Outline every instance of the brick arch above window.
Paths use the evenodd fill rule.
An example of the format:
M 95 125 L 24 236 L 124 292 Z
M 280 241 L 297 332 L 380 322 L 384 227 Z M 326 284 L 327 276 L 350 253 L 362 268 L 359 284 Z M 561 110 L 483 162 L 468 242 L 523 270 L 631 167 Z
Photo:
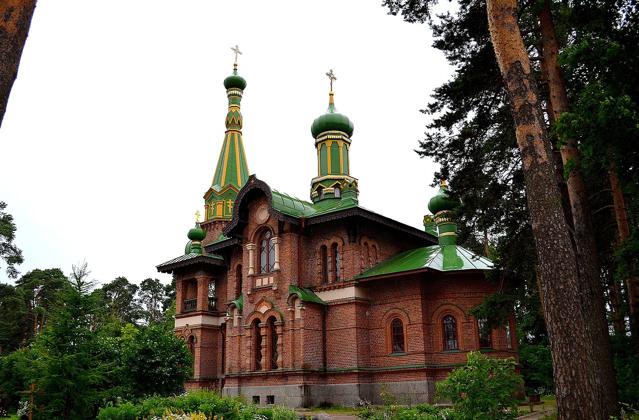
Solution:
M 408 343 L 409 339 L 408 332 L 408 327 L 410 323 L 409 315 L 403 310 L 398 308 L 394 308 L 387 311 L 382 318 L 385 340 L 385 349 L 387 354 L 400 353 L 404 353 L 408 352 Z M 398 319 L 401 323 L 402 331 L 403 349 L 399 349 L 393 344 L 396 344 L 394 338 L 393 321 Z M 397 333 L 395 338 L 397 339 Z
M 449 351 L 452 349 L 447 349 L 444 342 L 445 338 L 444 319 L 448 316 L 452 316 L 455 322 L 457 347 L 455 350 L 466 350 L 469 343 L 466 343 L 464 335 L 464 324 L 468 322 L 469 318 L 462 308 L 452 303 L 447 303 L 439 306 L 434 312 L 432 318 L 432 328 L 431 335 L 432 337 L 435 351 Z

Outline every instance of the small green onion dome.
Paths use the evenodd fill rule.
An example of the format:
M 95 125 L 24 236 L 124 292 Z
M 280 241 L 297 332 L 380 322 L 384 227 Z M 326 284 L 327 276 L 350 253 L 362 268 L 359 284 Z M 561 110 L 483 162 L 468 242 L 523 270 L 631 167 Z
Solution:
M 454 209 L 460 205 L 459 201 L 450 197 L 447 192 L 447 187 L 445 181 L 441 181 L 440 188 L 438 192 L 435 196 L 431 198 L 428 204 L 428 209 L 432 214 L 436 214 L 442 211 L 450 211 Z
M 187 254 L 191 253 L 191 251 L 192 241 L 188 241 L 185 247 L 185 254 Z
M 333 101 L 333 94 L 330 93 L 329 107 L 326 113 L 315 119 L 311 127 L 311 131 L 314 138 L 317 138 L 319 134 L 329 131 L 339 131 L 344 132 L 347 136 L 351 137 L 354 130 L 354 126 L 351 120 L 346 116 L 336 111 Z
M 236 88 L 242 90 L 244 90 L 247 84 L 246 80 L 242 77 L 237 74 L 237 70 L 234 68 L 233 74 L 224 79 L 224 86 L 227 90 L 232 88 Z
M 192 241 L 201 241 L 205 238 L 206 234 L 202 228 L 201 227 L 199 222 L 196 222 L 196 224 L 194 228 L 190 229 L 187 236 Z

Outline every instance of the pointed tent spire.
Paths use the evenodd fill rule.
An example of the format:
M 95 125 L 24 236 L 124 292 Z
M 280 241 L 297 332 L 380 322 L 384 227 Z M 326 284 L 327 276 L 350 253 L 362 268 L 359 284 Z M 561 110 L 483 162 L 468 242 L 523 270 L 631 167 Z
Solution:
M 242 136 L 242 127 L 243 121 L 240 107 L 243 91 L 247 84 L 244 78 L 238 75 L 237 66 L 237 58 L 241 53 L 238 46 L 230 49 L 235 53 L 235 57 L 233 73 L 224 80 L 224 85 L 227 90 L 228 104 L 228 112 L 225 120 L 226 130 L 224 139 L 210 189 L 205 193 L 205 220 L 218 219 L 231 219 L 235 199 L 239 190 L 247 182 L 249 171 Z

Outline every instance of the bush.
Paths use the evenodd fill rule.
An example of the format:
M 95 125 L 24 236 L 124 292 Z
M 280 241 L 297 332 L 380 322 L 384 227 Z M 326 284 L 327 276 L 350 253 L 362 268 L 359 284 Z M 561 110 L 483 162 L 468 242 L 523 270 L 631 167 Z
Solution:
M 521 373 L 525 383 L 526 392 L 544 394 L 552 393 L 554 389 L 551 352 L 548 344 L 535 344 L 521 343 L 519 349 Z
M 216 416 L 222 417 L 226 420 L 254 420 L 258 414 L 269 420 L 292 420 L 297 418 L 293 410 L 282 407 L 275 407 L 261 408 L 251 404 L 247 404 L 238 398 L 224 397 L 209 391 L 195 391 L 173 397 L 151 397 L 143 400 L 138 404 L 126 403 L 102 408 L 97 416 L 98 420 L 133 420 L 144 418 L 161 417 L 168 414 L 199 414 L 208 417 Z
M 522 382 L 520 377 L 515 371 L 515 359 L 498 359 L 490 358 L 478 352 L 469 352 L 467 364 L 452 371 L 446 380 L 437 383 L 437 394 L 440 399 L 446 399 L 452 402 L 456 418 L 481 420 L 514 419 L 517 415 L 517 401 L 514 394 L 521 388 Z

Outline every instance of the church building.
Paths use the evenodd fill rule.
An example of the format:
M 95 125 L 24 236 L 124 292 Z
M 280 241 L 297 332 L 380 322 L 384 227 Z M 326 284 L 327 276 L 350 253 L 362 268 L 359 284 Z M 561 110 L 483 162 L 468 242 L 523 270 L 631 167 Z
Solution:
M 484 320 L 472 317 L 468 312 L 497 288 L 484 277 L 492 262 L 456 244 L 455 209 L 458 203 L 448 196 L 445 182 L 427 205 L 433 216 L 424 216 L 424 230 L 411 227 L 358 205 L 358 180 L 349 172 L 354 126 L 347 116 L 337 112 L 332 89 L 333 72 L 327 74 L 331 80 L 328 110 L 313 121 L 308 144 L 317 150 L 317 176 L 310 180 L 310 198 L 302 199 L 277 191 L 273 185 L 249 173 L 242 135 L 241 102 L 247 83 L 238 73 L 236 61 L 232 75 L 223 80 L 229 100 L 225 134 L 211 186 L 204 194 L 204 218 L 189 231 L 185 253 L 156 267 L 162 273 L 172 273 L 176 281 L 175 333 L 186 341 L 194 357 L 193 376 L 185 388 L 219 389 L 224 395 L 241 396 L 256 403 L 303 407 L 325 404 L 353 405 L 362 400 L 379 403 L 382 389 L 406 403 L 433 402 L 435 382 L 446 377 L 452 368 L 465 363 L 468 351 L 482 351 L 499 358 L 517 357 L 514 315 L 506 326 L 490 330 Z M 362 159 L 362 151 L 352 157 Z

